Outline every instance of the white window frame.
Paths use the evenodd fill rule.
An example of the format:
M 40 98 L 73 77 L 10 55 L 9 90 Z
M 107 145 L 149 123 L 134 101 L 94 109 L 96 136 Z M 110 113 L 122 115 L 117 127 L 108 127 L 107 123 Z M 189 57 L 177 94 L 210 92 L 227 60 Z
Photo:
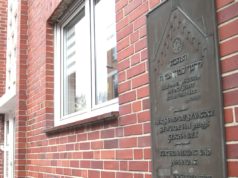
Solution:
M 55 25 L 54 30 L 54 125 L 57 126 L 66 124 L 93 117 L 111 112 L 118 111 L 119 109 L 118 98 L 113 99 L 105 102 L 101 104 L 96 105 L 95 88 L 96 88 L 95 83 L 96 79 L 95 74 L 95 59 L 95 52 L 94 19 L 93 0 L 78 0 L 76 4 L 71 8 L 67 12 L 60 22 Z M 85 7 L 85 15 L 89 15 L 90 21 L 89 27 L 90 29 L 90 50 L 91 70 L 91 82 L 91 86 L 90 90 L 91 90 L 89 109 L 84 112 L 81 111 L 66 115 L 65 117 L 63 114 L 63 109 L 64 105 L 63 100 L 64 95 L 63 94 L 63 53 L 63 44 L 62 46 L 63 38 L 63 28 Z M 90 8 L 91 5 L 91 10 Z

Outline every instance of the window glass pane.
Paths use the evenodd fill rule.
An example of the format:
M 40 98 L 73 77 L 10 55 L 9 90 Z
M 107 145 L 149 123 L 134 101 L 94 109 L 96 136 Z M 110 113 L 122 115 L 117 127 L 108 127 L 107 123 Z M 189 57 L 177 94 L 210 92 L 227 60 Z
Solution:
M 117 65 L 116 42 L 116 35 L 115 12 L 115 0 L 94 0 L 95 18 L 95 47 L 96 49 L 95 54 L 96 58 L 95 65 L 96 63 L 95 70 L 95 75 L 96 81 L 95 80 L 96 89 L 95 87 L 96 93 L 96 99 L 95 103 L 98 104 L 102 103 L 117 97 L 118 96 L 117 87 Z
M 85 110 L 89 105 L 90 89 L 89 91 L 90 85 L 90 56 L 89 52 L 90 46 L 89 29 L 89 25 L 88 20 L 86 15 L 85 17 L 85 9 L 82 9 L 79 14 L 78 14 L 64 27 L 63 31 L 64 39 L 63 43 L 64 49 L 64 59 L 63 64 L 64 68 L 63 75 L 63 82 L 64 88 L 63 86 L 64 99 L 63 104 L 64 102 L 64 115 L 70 114 L 76 112 Z

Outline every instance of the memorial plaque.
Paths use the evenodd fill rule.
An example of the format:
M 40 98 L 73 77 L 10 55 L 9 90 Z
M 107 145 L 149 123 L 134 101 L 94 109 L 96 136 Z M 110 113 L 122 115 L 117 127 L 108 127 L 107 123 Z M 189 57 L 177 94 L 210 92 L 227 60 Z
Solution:
M 150 91 L 151 109 L 152 139 L 153 173 L 153 178 L 226 178 L 224 139 L 222 97 L 220 84 L 219 63 L 214 0 L 166 0 L 147 15 L 148 50 L 149 56 Z

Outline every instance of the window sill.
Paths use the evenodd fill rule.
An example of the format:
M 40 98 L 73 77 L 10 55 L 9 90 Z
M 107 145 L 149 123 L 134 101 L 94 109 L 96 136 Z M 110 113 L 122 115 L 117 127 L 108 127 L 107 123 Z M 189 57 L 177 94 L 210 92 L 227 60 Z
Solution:
M 119 112 L 111 112 L 107 113 L 93 117 L 89 118 L 74 122 L 67 124 L 54 127 L 45 130 L 45 132 L 48 136 L 49 135 L 60 133 L 74 129 L 80 128 L 84 126 L 93 124 L 98 123 L 104 122 L 105 121 L 109 121 L 116 120 L 118 118 L 119 114 Z

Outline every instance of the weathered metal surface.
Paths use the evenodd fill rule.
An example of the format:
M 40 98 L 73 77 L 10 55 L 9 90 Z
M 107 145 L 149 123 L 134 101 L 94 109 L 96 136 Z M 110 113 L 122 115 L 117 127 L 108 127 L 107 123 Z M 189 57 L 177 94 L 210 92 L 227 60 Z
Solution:
M 225 164 L 223 120 L 219 67 L 215 13 L 214 0 L 167 0 L 148 14 L 147 19 L 148 46 L 149 56 L 150 90 L 152 134 L 153 178 L 226 178 Z

